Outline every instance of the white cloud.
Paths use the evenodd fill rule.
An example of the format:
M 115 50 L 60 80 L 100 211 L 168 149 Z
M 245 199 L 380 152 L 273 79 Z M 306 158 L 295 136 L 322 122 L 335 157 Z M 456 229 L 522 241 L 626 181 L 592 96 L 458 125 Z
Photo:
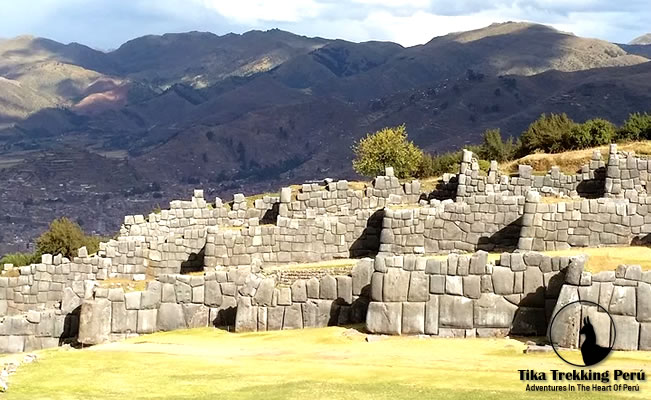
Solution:
M 239 23 L 256 23 L 261 21 L 284 22 L 298 22 L 302 20 L 317 17 L 325 7 L 325 5 L 313 0 L 285 0 L 281 1 L 249 0 L 228 1 L 216 0 L 203 0 L 202 2 L 206 7 L 214 10 L 223 16 Z

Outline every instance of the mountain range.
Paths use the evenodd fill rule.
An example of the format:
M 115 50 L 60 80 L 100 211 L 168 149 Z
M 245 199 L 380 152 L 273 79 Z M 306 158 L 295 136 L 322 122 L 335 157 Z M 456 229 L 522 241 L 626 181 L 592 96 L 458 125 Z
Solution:
M 62 44 L 48 39 L 25 36 L 0 41 L 0 203 L 0 253 L 24 249 L 52 218 L 65 215 L 79 221 L 87 231 L 105 234 L 115 232 L 124 213 L 148 213 L 157 203 L 164 207 L 171 198 L 185 198 L 192 187 L 203 187 L 210 196 L 220 195 L 228 200 L 231 193 L 273 190 L 284 184 L 325 177 L 354 178 L 351 163 L 353 141 L 381 127 L 406 123 L 410 139 L 432 153 L 479 141 L 484 129 L 501 127 L 503 134 L 516 136 L 542 112 L 564 112 L 579 121 L 599 116 L 620 123 L 632 112 L 649 110 L 651 101 L 651 46 L 642 36 L 627 45 L 580 37 L 538 24 L 511 22 L 438 37 L 422 45 L 406 48 L 393 42 L 353 42 L 305 37 L 278 30 L 221 35 L 198 32 L 146 36 L 129 41 L 112 52 L 101 52 L 78 43 Z

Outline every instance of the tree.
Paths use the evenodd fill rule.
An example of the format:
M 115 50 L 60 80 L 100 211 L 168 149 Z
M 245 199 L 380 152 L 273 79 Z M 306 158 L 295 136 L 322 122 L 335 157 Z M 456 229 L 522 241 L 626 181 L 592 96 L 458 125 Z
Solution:
M 629 118 L 624 123 L 618 132 L 619 138 L 625 140 L 632 140 L 651 139 L 651 114 L 635 112 L 629 115 Z
M 51 254 L 61 254 L 65 257 L 71 258 L 77 255 L 77 249 L 87 244 L 86 236 L 78 224 L 64 217 L 51 221 L 48 231 L 44 232 L 37 240 L 36 247 L 36 253 L 39 255 L 48 253 Z
M 495 160 L 501 162 L 507 161 L 512 159 L 515 153 L 517 146 L 512 137 L 510 137 L 504 141 L 502 140 L 500 128 L 496 129 L 490 129 L 485 131 L 483 135 L 483 143 L 478 153 L 480 157 L 486 160 Z
M 383 174 L 386 167 L 392 166 L 397 177 L 402 178 L 413 176 L 419 168 L 424 153 L 412 142 L 407 140 L 407 134 L 405 124 L 394 127 L 386 127 L 372 134 L 368 134 L 358 142 L 353 144 L 353 151 L 356 157 L 353 161 L 353 167 L 357 173 L 367 176 L 374 176 Z
M 565 136 L 564 143 L 565 149 L 580 149 L 607 144 L 612 142 L 615 136 L 615 126 L 610 122 L 604 119 L 596 118 L 587 121 L 582 124 L 578 124 Z
M 521 137 L 523 155 L 525 155 L 540 150 L 547 152 L 558 152 L 563 150 L 563 139 L 577 124 L 565 114 L 552 114 L 548 116 L 544 113 L 535 121 L 531 124 Z

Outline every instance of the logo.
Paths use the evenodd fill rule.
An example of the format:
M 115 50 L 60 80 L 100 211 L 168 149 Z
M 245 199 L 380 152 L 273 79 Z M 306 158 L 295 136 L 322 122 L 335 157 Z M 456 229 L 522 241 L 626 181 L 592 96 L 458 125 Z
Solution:
M 553 317 L 549 327 L 548 338 L 556 355 L 568 364 L 577 367 L 585 367 L 597 364 L 605 359 L 611 352 L 615 342 L 616 332 L 614 321 L 612 317 L 604 307 L 594 302 L 585 300 L 577 300 L 564 305 Z M 563 351 L 563 348 L 580 348 L 581 358 L 571 352 Z

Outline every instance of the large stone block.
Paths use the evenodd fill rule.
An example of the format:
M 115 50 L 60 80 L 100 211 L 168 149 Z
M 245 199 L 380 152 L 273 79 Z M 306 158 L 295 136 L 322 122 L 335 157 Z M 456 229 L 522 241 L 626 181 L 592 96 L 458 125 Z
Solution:
M 524 271 L 523 282 L 524 296 L 521 303 L 522 306 L 531 307 L 544 307 L 545 299 L 545 289 L 543 275 L 542 271 L 537 267 L 529 267 Z
M 636 316 L 636 288 L 631 286 L 614 286 L 614 287 L 608 311 L 612 314 L 630 316 Z
M 319 295 L 320 299 L 324 299 L 333 300 L 337 298 L 337 283 L 335 278 L 329 275 L 327 275 L 322 277 L 319 281 L 319 288 L 320 286 Z
M 510 303 L 501 296 L 489 293 L 484 293 L 474 304 L 474 327 L 502 328 L 510 328 L 517 308 L 514 304 Z
M 492 281 L 494 290 L 496 294 L 507 295 L 513 293 L 514 283 L 514 272 L 509 268 L 497 266 L 493 268 Z
M 258 321 L 257 320 L 258 313 L 257 306 L 252 306 L 250 297 L 240 297 L 237 301 L 237 309 L 235 321 L 235 332 L 253 332 L 257 330 Z
M 445 293 L 452 295 L 459 295 L 459 296 L 463 295 L 463 276 L 446 276 L 446 288 Z
M 463 295 L 470 298 L 475 299 L 479 299 L 481 292 L 481 277 L 478 275 L 463 276 Z
M 127 310 L 124 302 L 112 302 L 111 325 L 111 333 L 135 333 L 137 328 L 137 310 Z
M 272 301 L 273 293 L 275 286 L 275 280 L 272 278 L 264 278 L 260 283 L 255 294 L 254 298 L 256 305 L 267 306 L 272 306 Z
M 336 276 L 337 286 L 337 298 L 343 300 L 347 304 L 352 304 L 353 300 L 352 287 L 352 278 L 348 276 Z
M 302 279 L 294 281 L 291 286 L 292 302 L 306 302 L 308 298 L 307 294 L 306 281 Z
M 352 290 L 354 296 L 358 296 L 365 292 L 370 292 L 371 277 L 374 270 L 373 260 L 369 258 L 366 259 L 363 259 L 357 262 L 353 268 L 352 273 Z
M 383 282 L 385 273 L 373 272 L 371 280 L 371 300 L 381 302 L 383 299 Z
M 640 323 L 640 330 L 639 345 L 638 349 L 641 350 L 647 351 L 651 350 L 651 323 Z
M 383 300 L 386 302 L 400 302 L 407 301 L 409 285 L 410 272 L 406 271 L 401 268 L 389 268 L 386 274 L 384 274 L 383 289 Z
M 176 298 L 178 303 L 190 303 L 192 299 L 192 289 L 190 285 L 178 280 L 175 283 L 175 288 Z
M 430 295 L 429 299 L 425 306 L 425 334 L 432 335 L 437 335 L 439 328 L 439 296 L 435 295 Z
M 410 281 L 408 295 L 408 301 L 413 302 L 423 302 L 428 301 L 429 297 L 429 278 L 424 271 L 413 271 L 410 275 Z
M 168 331 L 186 328 L 186 324 L 182 306 L 181 304 L 173 303 L 162 303 L 158 311 L 157 318 L 157 322 L 156 326 L 158 331 Z
M 62 313 L 66 314 L 70 314 L 76 310 L 79 311 L 79 309 L 82 304 L 82 298 L 77 295 L 70 287 L 65 287 L 63 290 L 61 305 L 61 309 Z
M 302 313 L 301 304 L 295 304 L 285 307 L 283 323 L 283 330 L 298 329 L 302 329 L 303 327 Z
M 581 306 L 579 304 L 567 307 L 557 318 L 553 319 L 565 305 L 579 300 L 578 288 L 576 286 L 564 285 L 561 290 L 555 307 L 552 313 L 552 319 L 550 319 L 550 324 L 554 319 L 550 333 L 551 338 L 554 343 L 561 347 L 570 348 L 575 348 L 579 346 L 579 331 L 581 326 L 582 320 Z
M 313 299 L 318 299 L 320 290 L 319 285 L 319 281 L 317 278 L 313 277 L 309 279 L 308 279 L 306 283 L 307 292 L 308 298 Z
M 439 312 L 439 321 L 440 327 L 445 327 L 469 329 L 473 327 L 473 301 L 467 297 L 443 295 L 439 301 L 440 305 Z
M 156 330 L 157 318 L 158 309 L 148 309 L 146 310 L 138 310 L 137 334 L 138 333 L 142 334 L 147 333 L 152 333 Z
M 283 326 L 283 320 L 284 316 L 285 308 L 284 306 L 277 306 L 273 307 L 267 307 L 267 330 L 272 331 L 281 330 Z
M 423 334 L 425 327 L 425 302 L 403 302 L 401 330 L 403 334 Z
M 640 282 L 637 288 L 637 320 L 640 322 L 651 322 L 651 284 Z
M 615 350 L 638 350 L 638 344 L 640 324 L 634 319 L 636 317 L 619 315 L 612 315 L 616 330 L 615 342 L 613 348 Z
M 223 300 L 222 295 L 220 283 L 214 280 L 210 280 L 205 282 L 204 300 L 204 304 L 208 306 L 220 306 Z
M 371 333 L 399 335 L 401 333 L 402 311 L 402 302 L 396 302 L 387 303 L 379 302 L 371 302 L 368 309 L 366 321 L 367 330 Z
M 140 309 L 141 303 L 141 293 L 139 292 L 130 292 L 125 294 L 125 306 L 127 310 L 135 310 Z
M 111 333 L 111 302 L 105 298 L 91 300 L 86 300 L 82 303 L 80 317 L 80 321 L 78 341 L 81 343 L 90 345 L 103 343 L 108 341 Z
M 209 319 L 209 308 L 202 304 L 184 304 L 182 305 L 185 322 L 188 328 L 194 328 L 207 327 Z

